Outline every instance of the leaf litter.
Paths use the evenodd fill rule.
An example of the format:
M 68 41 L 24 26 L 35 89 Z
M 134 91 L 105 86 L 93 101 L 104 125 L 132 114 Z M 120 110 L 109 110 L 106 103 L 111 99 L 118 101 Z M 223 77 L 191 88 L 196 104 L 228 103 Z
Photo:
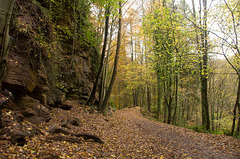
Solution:
M 112 116 L 105 116 L 87 106 L 78 104 L 76 101 L 72 109 L 68 111 L 57 108 L 52 109 L 52 118 L 48 123 L 44 123 L 39 125 L 34 125 L 39 127 L 43 133 L 27 138 L 27 143 L 23 146 L 14 145 L 6 140 L 0 140 L 0 158 L 22 158 L 79 158 L 108 158 L 138 158 L 154 159 L 175 158 L 184 158 L 188 159 L 193 158 L 202 158 L 235 159 L 240 158 L 240 140 L 229 136 L 200 133 L 185 128 L 148 120 L 141 115 L 139 107 L 129 108 L 115 111 Z M 49 140 L 49 138 L 60 137 L 65 138 L 70 136 L 63 134 L 50 134 L 49 129 L 54 125 L 59 125 L 73 118 L 77 118 L 80 122 L 80 126 L 75 126 L 68 124 L 67 128 L 75 133 L 89 133 L 97 136 L 105 142 L 102 144 L 89 140 L 79 139 L 77 143 L 64 141 L 59 141 Z M 26 125 L 25 130 L 33 126 L 24 120 L 23 125 Z

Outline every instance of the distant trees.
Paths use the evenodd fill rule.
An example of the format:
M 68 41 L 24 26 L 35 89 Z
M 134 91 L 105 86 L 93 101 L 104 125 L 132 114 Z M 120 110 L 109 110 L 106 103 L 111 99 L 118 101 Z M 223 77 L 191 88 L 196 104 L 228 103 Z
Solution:
M 93 90 L 87 104 L 91 105 L 96 104 L 98 109 L 104 113 L 107 108 L 107 104 L 120 109 L 131 106 L 141 106 L 142 111 L 151 115 L 158 120 L 171 124 L 184 126 L 189 125 L 199 129 L 219 131 L 219 130 L 226 131 L 231 128 L 230 134 L 238 134 L 240 130 L 239 103 L 240 93 L 240 87 L 236 86 L 231 87 L 229 82 L 240 78 L 239 73 L 239 31 L 239 1 L 233 0 L 224 1 L 218 4 L 204 0 L 181 1 L 151 0 L 126 1 L 120 6 L 116 0 L 100 1 L 102 0 L 92 0 L 94 8 L 95 25 L 102 41 L 101 56 L 101 63 Z M 223 55 L 231 68 L 226 66 L 226 62 L 218 57 Z M 120 9 L 124 6 L 127 8 L 125 13 L 120 13 Z M 210 25 L 210 21 L 215 23 L 218 25 Z M 228 55 L 231 51 L 232 55 Z
M 128 17 L 123 17 L 123 44 L 125 49 L 120 58 L 120 63 L 119 76 L 117 77 L 112 96 L 112 104 L 118 108 L 122 108 L 128 106 L 141 106 L 143 112 L 150 114 L 158 120 L 168 123 L 178 125 L 189 125 L 199 129 L 221 131 L 229 131 L 230 127 L 238 132 L 238 127 L 235 123 L 240 120 L 238 119 L 239 107 L 239 99 L 234 102 L 233 98 L 238 99 L 237 86 L 230 86 L 231 80 L 235 80 L 234 72 L 238 73 L 238 63 L 239 59 L 238 48 L 238 41 L 239 27 L 238 22 L 239 2 L 234 0 L 224 1 L 216 5 L 206 0 L 192 0 L 191 2 L 183 0 L 181 2 L 160 0 L 158 1 L 140 1 L 133 2 L 138 6 L 139 10 L 133 9 L 129 9 L 127 13 Z M 231 67 L 226 67 L 226 62 L 218 57 L 222 55 L 226 56 Z M 210 22 L 218 22 L 219 29 L 210 25 Z M 226 55 L 230 51 L 235 53 L 235 57 Z M 236 103 L 233 111 L 230 103 Z M 213 35 L 218 38 L 213 39 Z
M 105 54 L 108 40 L 108 32 L 109 24 L 110 8 L 110 4 L 106 4 L 105 15 L 105 29 L 104 40 L 102 50 L 100 65 L 96 79 L 96 83 L 95 81 L 94 86 L 91 93 L 90 97 L 87 102 L 87 105 L 92 105 L 96 97 L 95 96 L 97 87 L 99 86 L 100 76 L 102 75 L 104 62 L 105 58 Z M 100 104 L 98 107 L 99 111 L 100 109 Z
M 216 19 L 218 30 L 220 30 L 221 35 L 214 31 L 211 31 L 212 34 L 217 37 L 219 42 L 218 47 L 221 51 L 220 52 L 225 58 L 228 63 L 233 69 L 234 70 L 236 75 L 237 75 L 237 85 L 236 98 L 233 110 L 233 117 L 232 122 L 231 135 L 234 135 L 236 124 L 237 117 L 238 117 L 238 122 L 236 134 L 240 134 L 240 81 L 240 73 L 239 62 L 240 56 L 239 39 L 239 35 L 240 31 L 239 26 L 239 18 L 240 20 L 239 13 L 240 8 L 239 6 L 240 2 L 239 1 L 231 0 L 228 1 L 224 0 L 225 1 L 221 3 L 217 6 L 222 10 L 219 12 L 217 12 L 213 15 L 217 18 Z M 235 62 L 229 58 L 229 51 L 233 54 L 235 58 Z M 237 111 L 238 111 L 238 115 L 237 116 Z
M 101 112 L 105 112 L 106 109 L 109 101 L 109 96 L 110 98 L 112 88 L 117 74 L 118 60 L 119 55 L 120 51 L 121 41 L 121 16 L 122 12 L 121 9 L 122 5 L 120 1 L 118 5 L 117 3 L 118 1 L 114 0 L 110 0 L 105 2 L 104 3 L 100 1 L 96 1 L 100 6 L 103 5 L 105 9 L 105 21 L 104 38 L 102 50 L 100 66 L 98 72 L 95 83 L 90 96 L 87 102 L 88 105 L 93 105 L 96 98 L 96 93 L 98 89 L 99 91 L 99 96 L 97 100 L 98 102 L 97 106 L 98 108 Z M 113 26 L 117 15 L 119 18 L 118 23 L 118 29 L 117 42 L 115 58 L 111 77 L 109 75 L 110 81 L 109 83 L 106 82 L 107 78 L 106 74 L 108 73 L 109 58 L 109 54 L 111 49 Z M 111 23 L 111 27 L 109 23 L 109 21 L 110 23 L 110 17 L 113 17 Z M 119 10 L 118 16 L 116 13 L 116 11 L 117 7 Z M 109 32 L 109 26 L 110 28 L 110 38 L 108 38 Z M 106 52 L 107 50 L 107 54 L 106 56 Z
M 116 77 L 117 73 L 118 66 L 118 62 L 120 50 L 121 44 L 121 31 L 122 25 L 121 21 L 122 17 L 122 5 L 120 0 L 119 5 L 119 12 L 118 29 L 117 42 L 116 53 L 114 63 L 113 71 L 111 79 L 108 90 L 101 106 L 101 111 L 104 112 L 105 112 L 107 106 L 112 90 Z
M 156 5 L 155 10 L 148 14 L 146 22 L 144 26 L 144 32 L 147 37 L 153 40 L 148 47 L 152 46 L 154 58 L 153 62 L 157 80 L 158 86 L 158 106 L 157 113 L 159 117 L 160 112 L 163 112 L 164 117 L 163 120 L 170 124 L 176 123 L 178 118 L 177 112 L 179 109 L 179 88 L 182 76 L 181 74 L 184 73 L 184 68 L 185 70 L 184 64 L 189 67 L 188 56 L 186 52 L 189 46 L 190 39 L 184 38 L 188 36 L 191 37 L 184 28 L 186 27 L 186 22 L 181 14 L 176 11 L 174 1 L 169 8 L 164 5 Z M 161 109 L 163 105 L 163 111 Z

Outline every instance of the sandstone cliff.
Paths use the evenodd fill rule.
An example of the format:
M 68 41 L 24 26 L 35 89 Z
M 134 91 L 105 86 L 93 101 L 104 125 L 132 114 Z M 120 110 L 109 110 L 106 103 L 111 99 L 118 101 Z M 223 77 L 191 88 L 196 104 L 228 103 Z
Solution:
M 61 107 L 66 104 L 70 108 L 68 100 L 77 100 L 81 103 L 85 103 L 89 96 L 92 88 L 98 64 L 97 40 L 94 40 L 95 34 L 90 22 L 87 19 L 89 12 L 89 6 L 79 5 L 73 16 L 73 8 L 69 2 L 56 1 L 52 3 L 46 0 L 17 0 L 14 9 L 11 23 L 10 34 L 12 38 L 12 42 L 9 54 L 6 73 L 2 85 L 2 90 L 8 90 L 13 94 L 14 98 L 9 107 L 15 110 L 19 111 L 20 115 L 32 122 L 38 123 L 50 120 L 48 109 L 52 107 Z M 57 8 L 59 3 L 66 3 L 61 5 L 67 8 Z

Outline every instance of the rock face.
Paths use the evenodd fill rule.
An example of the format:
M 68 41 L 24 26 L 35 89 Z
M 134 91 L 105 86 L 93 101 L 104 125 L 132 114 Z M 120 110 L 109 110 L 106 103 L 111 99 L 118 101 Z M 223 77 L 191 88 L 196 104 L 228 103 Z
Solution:
M 35 89 L 36 85 L 36 75 L 32 69 L 31 68 L 28 60 L 25 56 L 24 58 L 24 54 L 12 54 L 14 53 L 10 54 L 8 62 L 8 69 L 6 77 L 4 81 L 3 82 L 3 87 L 7 88 L 10 91 L 16 93 L 22 93 L 31 92 Z
M 49 110 L 46 106 L 42 105 L 41 105 L 39 101 L 31 97 L 25 96 L 27 97 L 21 97 L 17 100 L 16 101 L 18 108 L 17 108 L 21 113 L 24 117 L 25 119 L 33 123 L 41 123 L 49 121 L 51 119 L 50 115 L 50 111 Z
M 48 9 L 43 3 L 33 3 L 32 1 L 16 0 L 17 6 L 24 6 L 23 9 L 17 9 L 13 11 L 13 21 L 14 23 L 10 29 L 10 31 L 13 41 L 9 53 L 9 59 L 7 63 L 7 70 L 2 85 L 2 90 L 6 89 L 13 93 L 14 97 L 14 104 L 16 105 L 16 109 L 28 120 L 34 123 L 39 123 L 47 121 L 50 119 L 48 108 L 61 105 L 66 109 L 71 109 L 71 104 L 65 101 L 69 99 L 79 100 L 83 103 L 85 103 L 89 96 L 95 80 L 98 60 L 99 59 L 97 50 L 92 43 L 90 46 L 86 40 L 86 44 L 76 45 L 74 49 L 74 54 L 72 53 L 73 47 L 73 41 L 72 36 L 66 36 L 64 32 L 61 31 L 61 28 L 65 28 L 69 32 L 73 32 L 73 25 L 70 14 L 66 12 L 65 16 L 68 16 L 69 22 L 63 19 L 59 19 L 54 22 L 49 23 L 49 18 L 44 12 L 43 8 Z M 78 40 L 76 44 L 81 44 Z M 52 23 L 57 23 L 57 25 L 53 25 Z M 54 28 L 54 26 L 58 26 L 58 28 Z M 54 31 L 56 35 L 52 35 Z
M 9 56 L 9 60 L 7 66 L 7 73 L 5 78 L 2 84 L 2 88 L 10 91 L 16 96 L 23 96 L 28 95 L 40 101 L 40 103 L 44 105 L 48 105 L 52 106 L 60 104 L 68 97 L 74 96 L 72 97 L 76 99 L 76 96 L 84 103 L 90 95 L 94 80 L 91 68 L 90 57 L 86 59 L 79 56 L 74 57 L 76 63 L 74 67 L 70 66 L 69 60 L 72 57 L 68 56 L 64 56 L 63 59 L 64 59 L 61 63 L 57 64 L 52 63 L 47 59 L 41 63 L 36 62 L 35 58 L 32 59 L 25 56 L 29 53 L 23 53 L 15 48 L 10 51 Z M 30 61 L 38 65 L 39 69 L 35 70 L 31 65 Z M 16 48 L 19 46 L 15 46 Z

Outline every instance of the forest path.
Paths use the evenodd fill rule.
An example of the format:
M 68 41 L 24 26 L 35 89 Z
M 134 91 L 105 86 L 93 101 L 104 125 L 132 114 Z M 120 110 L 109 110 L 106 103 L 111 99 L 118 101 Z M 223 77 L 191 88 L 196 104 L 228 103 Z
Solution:
M 11 144 L 10 142 L 0 140 L 0 159 L 15 158 L 19 158 L 23 159 L 32 158 L 46 159 L 53 158 L 57 159 L 61 158 L 86 159 L 144 159 L 168 159 L 172 158 L 189 159 L 240 159 L 240 140 L 229 136 L 208 134 L 204 133 L 198 133 L 188 129 L 158 122 L 149 120 L 143 117 L 139 107 L 129 108 L 115 111 L 112 116 L 105 116 L 88 106 L 80 105 L 77 100 L 74 104 L 72 109 L 67 111 L 57 108 L 53 108 L 51 112 L 52 119 L 47 123 L 36 125 L 42 133 L 31 137 L 27 138 L 27 142 L 23 147 Z M 80 124 L 79 126 L 67 124 L 62 128 L 75 133 L 85 133 L 97 135 L 104 143 L 91 142 L 91 140 L 83 140 L 81 137 L 77 138 L 70 135 L 54 134 L 49 133 L 50 130 L 57 125 L 60 126 L 67 121 L 71 121 L 71 119 L 78 119 Z M 31 130 L 34 125 L 25 121 L 22 124 L 22 131 Z M 8 112 L 8 120 L 13 119 L 13 117 L 9 116 Z M 67 139 L 74 139 L 74 142 L 70 142 L 73 140 L 65 140 Z
M 114 114 L 115 121 L 119 121 L 118 126 L 114 132 L 118 131 L 117 138 L 121 139 L 123 140 L 119 146 L 120 150 L 126 149 L 130 156 L 134 156 L 138 158 L 153 158 L 157 157 L 168 158 L 211 158 L 224 159 L 233 158 L 235 159 L 240 158 L 240 140 L 227 136 L 221 135 L 217 135 L 202 133 L 195 132 L 191 130 L 184 128 L 158 122 L 148 120 L 141 115 L 139 107 L 117 110 Z

